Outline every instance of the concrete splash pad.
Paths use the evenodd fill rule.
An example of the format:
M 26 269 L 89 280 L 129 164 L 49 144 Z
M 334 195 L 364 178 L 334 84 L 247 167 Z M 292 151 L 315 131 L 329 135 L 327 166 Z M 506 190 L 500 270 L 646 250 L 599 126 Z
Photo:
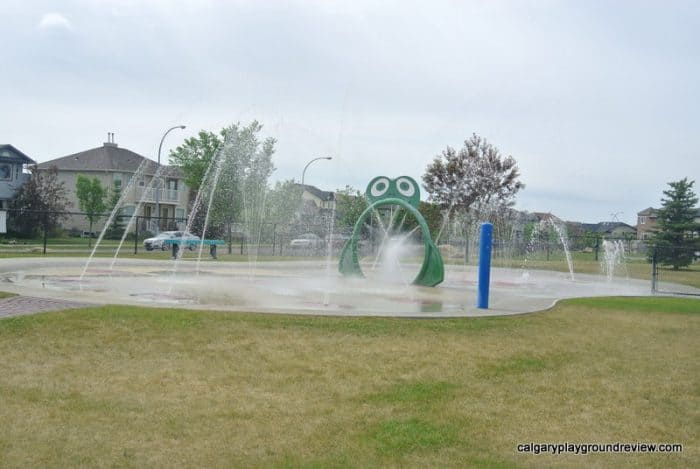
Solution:
M 403 283 L 387 283 L 373 277 L 372 269 L 365 269 L 369 278 L 344 278 L 337 272 L 335 262 L 330 267 L 324 262 L 297 261 L 245 263 L 202 260 L 198 270 L 196 261 L 119 260 L 110 270 L 111 259 L 94 259 L 81 282 L 79 281 L 86 259 L 78 258 L 26 259 L 5 259 L 0 266 L 0 290 L 27 295 L 100 304 L 129 304 L 164 307 L 180 307 L 196 309 L 350 316 L 442 317 L 474 317 L 518 314 L 543 310 L 564 298 L 600 296 L 650 296 L 650 281 L 634 279 L 616 279 L 609 281 L 603 276 L 578 274 L 573 282 L 567 273 L 516 269 L 492 269 L 490 310 L 476 309 L 476 266 L 446 266 L 446 280 L 436 288 L 421 287 Z

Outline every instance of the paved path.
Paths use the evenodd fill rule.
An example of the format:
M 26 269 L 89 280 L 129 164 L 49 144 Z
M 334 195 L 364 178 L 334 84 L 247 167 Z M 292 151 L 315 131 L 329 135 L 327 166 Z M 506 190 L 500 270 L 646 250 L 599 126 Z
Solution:
M 9 317 L 33 314 L 43 312 L 54 311 L 75 308 L 94 306 L 90 304 L 64 300 L 42 298 L 26 296 L 13 296 L 15 297 L 4 298 L 0 299 L 0 319 Z

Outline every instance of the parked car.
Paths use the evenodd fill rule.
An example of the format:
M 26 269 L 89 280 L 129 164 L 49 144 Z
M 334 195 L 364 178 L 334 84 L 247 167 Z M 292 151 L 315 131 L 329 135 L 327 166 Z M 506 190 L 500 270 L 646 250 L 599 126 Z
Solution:
M 150 251 L 158 249 L 162 250 L 166 250 L 171 246 L 163 241 L 171 239 L 176 239 L 181 240 L 181 247 L 186 247 L 193 251 L 197 247 L 200 241 L 199 237 L 188 232 L 178 231 L 164 231 L 154 237 L 146 239 L 143 243 L 144 247 L 147 251 Z
M 321 238 L 317 235 L 312 233 L 307 233 L 302 235 L 295 239 L 291 240 L 290 245 L 291 247 L 304 248 L 317 248 L 322 246 L 323 242 Z

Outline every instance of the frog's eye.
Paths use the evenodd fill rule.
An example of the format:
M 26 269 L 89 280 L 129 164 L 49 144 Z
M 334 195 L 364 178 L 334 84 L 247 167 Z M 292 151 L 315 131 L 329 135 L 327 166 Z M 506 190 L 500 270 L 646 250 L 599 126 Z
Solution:
M 378 179 L 374 182 L 370 188 L 370 194 L 374 197 L 379 197 L 386 193 L 389 187 L 389 182 L 388 178 L 383 177 Z
M 396 182 L 396 187 L 399 193 L 405 197 L 412 197 L 416 191 L 414 186 L 411 180 L 405 177 L 399 177 Z

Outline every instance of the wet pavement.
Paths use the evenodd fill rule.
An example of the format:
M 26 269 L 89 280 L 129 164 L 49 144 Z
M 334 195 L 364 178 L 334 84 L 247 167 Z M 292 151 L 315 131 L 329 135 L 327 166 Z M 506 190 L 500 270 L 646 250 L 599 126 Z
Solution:
M 99 304 L 120 304 L 219 311 L 240 311 L 319 315 L 416 317 L 425 318 L 511 315 L 545 310 L 563 298 L 603 296 L 645 296 L 651 294 L 649 280 L 621 278 L 608 279 L 604 276 L 579 274 L 573 279 L 568 272 L 496 268 L 492 269 L 489 309 L 477 309 L 476 266 L 447 265 L 445 282 L 434 288 L 410 285 L 410 268 L 419 269 L 420 265 L 404 264 L 398 274 L 406 274 L 408 281 L 383 278 L 381 268 L 373 272 L 370 263 L 365 266 L 368 278 L 346 278 L 337 273 L 336 265 L 318 261 L 242 262 L 204 261 L 177 261 L 134 259 L 121 259 L 114 265 L 112 259 L 96 258 L 87 269 L 84 258 L 31 258 L 27 259 L 5 259 L 0 265 L 0 290 L 22 295 L 19 299 L 0 300 L 0 317 Z

